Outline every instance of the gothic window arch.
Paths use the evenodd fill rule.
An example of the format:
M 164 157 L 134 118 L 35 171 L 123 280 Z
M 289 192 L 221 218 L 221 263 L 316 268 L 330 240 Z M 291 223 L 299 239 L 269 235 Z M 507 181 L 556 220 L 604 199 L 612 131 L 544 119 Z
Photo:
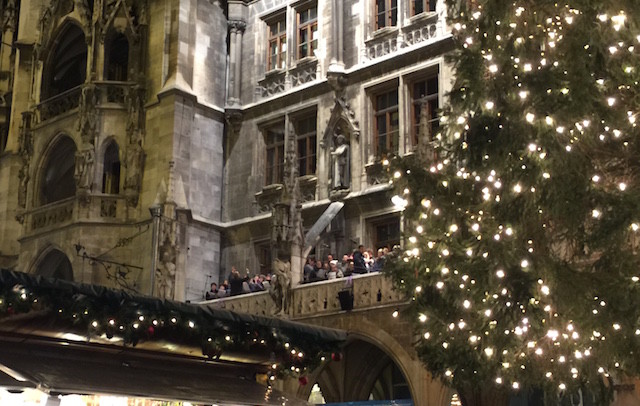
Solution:
M 87 46 L 83 30 L 78 25 L 71 23 L 67 23 L 59 32 L 52 46 L 52 51 L 44 68 L 42 88 L 42 100 L 47 99 L 83 84 L 86 78 L 87 54 Z
M 39 201 L 40 205 L 44 205 L 65 199 L 74 196 L 76 192 L 76 184 L 74 176 L 74 170 L 76 150 L 76 146 L 73 140 L 67 136 L 61 136 L 49 150 L 44 160 L 44 164 L 42 167 L 40 180 Z
M 121 166 L 119 148 L 117 143 L 112 139 L 108 144 L 104 151 L 103 160 L 102 191 L 102 193 L 111 194 L 118 194 L 120 186 L 120 172 Z
M 129 41 L 126 35 L 112 30 L 105 40 L 104 59 L 104 79 L 110 81 L 128 81 L 129 59 L 129 54 L 130 50 Z
M 71 281 L 73 281 L 73 270 L 70 262 L 67 256 L 61 251 L 57 249 L 52 249 L 47 253 L 46 253 L 38 263 L 36 267 L 35 273 L 40 276 L 49 277 Z

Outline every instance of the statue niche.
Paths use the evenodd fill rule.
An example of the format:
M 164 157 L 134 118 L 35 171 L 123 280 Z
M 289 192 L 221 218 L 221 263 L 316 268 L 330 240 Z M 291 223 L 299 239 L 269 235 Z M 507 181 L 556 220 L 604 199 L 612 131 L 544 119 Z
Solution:
M 330 154 L 332 158 L 332 190 L 344 190 L 350 188 L 350 180 L 351 176 L 350 167 L 350 146 L 348 141 L 341 128 L 337 126 L 334 132 Z

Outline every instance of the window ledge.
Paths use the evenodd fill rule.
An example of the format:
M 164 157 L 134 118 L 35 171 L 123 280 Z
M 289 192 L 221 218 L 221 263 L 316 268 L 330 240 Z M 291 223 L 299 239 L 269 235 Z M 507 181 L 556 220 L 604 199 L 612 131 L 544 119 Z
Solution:
M 284 75 L 286 71 L 286 69 L 271 69 L 273 70 L 266 71 L 265 74 L 265 78 L 269 78 L 281 75 Z
M 389 36 L 393 34 L 397 34 L 399 28 L 396 24 L 396 26 L 389 26 L 381 28 L 378 29 L 373 32 L 371 37 L 370 40 L 374 40 L 383 37 Z
M 435 22 L 438 18 L 438 13 L 434 11 L 426 11 L 419 14 L 414 15 L 409 18 L 409 24 L 413 25 L 414 24 L 426 22 L 431 22 L 432 19 Z
M 314 56 L 309 56 L 297 60 L 296 62 L 296 66 L 293 68 L 301 68 L 313 65 L 317 65 L 318 61 L 318 59 Z

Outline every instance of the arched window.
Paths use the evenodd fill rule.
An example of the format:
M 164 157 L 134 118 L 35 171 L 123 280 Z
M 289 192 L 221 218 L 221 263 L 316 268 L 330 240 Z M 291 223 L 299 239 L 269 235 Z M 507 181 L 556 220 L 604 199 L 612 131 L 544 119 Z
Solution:
M 41 276 L 73 281 L 73 273 L 71 264 L 65 253 L 55 249 L 49 252 L 39 263 L 36 269 L 36 274 Z
M 76 185 L 74 175 L 74 171 L 76 147 L 74 141 L 70 138 L 66 136 L 58 140 L 48 154 L 44 165 L 40 182 L 40 204 L 44 205 L 74 196 L 76 192 Z
M 117 33 L 110 36 L 105 45 L 105 79 L 111 81 L 127 81 L 128 77 L 129 42 L 124 34 Z
M 111 194 L 119 194 L 120 177 L 120 169 L 121 165 L 119 157 L 119 149 L 117 144 L 115 141 L 111 141 L 105 151 L 103 163 L 103 174 L 102 193 Z
M 46 99 L 78 86 L 84 83 L 86 78 L 87 52 L 87 47 L 84 34 L 81 28 L 73 24 L 69 24 L 60 33 L 56 41 L 45 70 L 43 84 L 42 99 Z

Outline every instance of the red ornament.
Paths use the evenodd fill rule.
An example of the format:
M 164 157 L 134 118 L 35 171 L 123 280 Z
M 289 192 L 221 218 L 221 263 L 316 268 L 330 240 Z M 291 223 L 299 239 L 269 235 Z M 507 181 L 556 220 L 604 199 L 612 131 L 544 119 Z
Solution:
M 149 326 L 147 330 L 147 332 L 149 336 L 153 336 L 155 332 L 155 328 L 153 326 Z
M 305 376 L 301 376 L 299 379 L 299 384 L 302 386 L 304 386 L 308 384 L 308 378 Z
M 338 352 L 339 353 L 332 353 L 331 356 L 332 360 L 335 361 L 341 361 L 342 357 L 342 354 Z

